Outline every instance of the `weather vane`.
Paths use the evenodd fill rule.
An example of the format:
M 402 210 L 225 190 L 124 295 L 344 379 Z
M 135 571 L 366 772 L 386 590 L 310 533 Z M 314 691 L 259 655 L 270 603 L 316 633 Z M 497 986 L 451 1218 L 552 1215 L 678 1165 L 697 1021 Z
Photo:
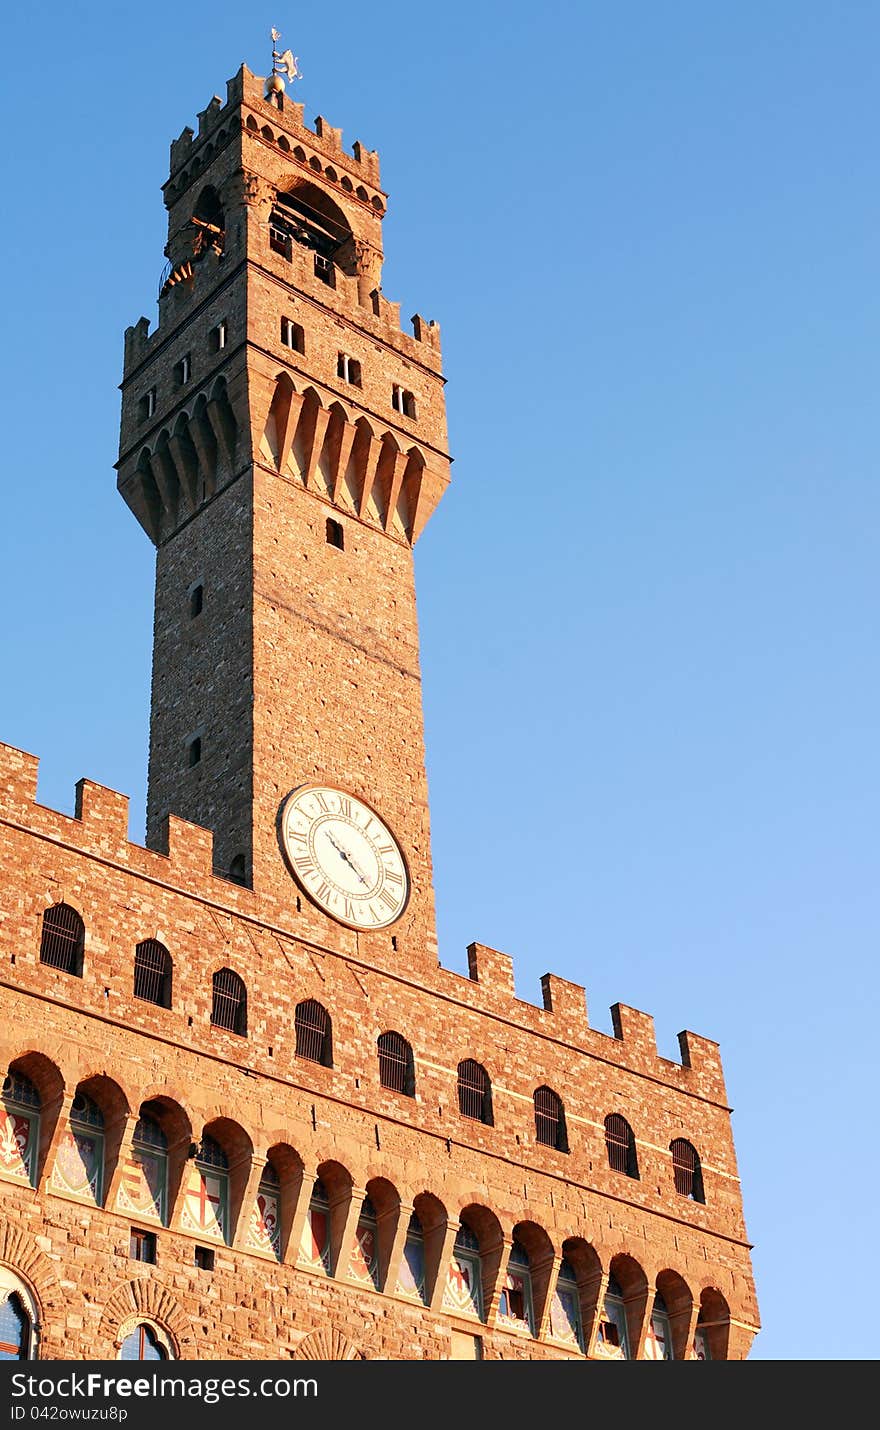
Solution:
M 291 81 L 301 76 L 298 66 L 298 60 L 289 48 L 282 53 L 277 52 L 276 46 L 281 37 L 281 33 L 274 26 L 270 32 L 273 44 L 272 57 L 272 77 L 279 77 L 284 76 Z

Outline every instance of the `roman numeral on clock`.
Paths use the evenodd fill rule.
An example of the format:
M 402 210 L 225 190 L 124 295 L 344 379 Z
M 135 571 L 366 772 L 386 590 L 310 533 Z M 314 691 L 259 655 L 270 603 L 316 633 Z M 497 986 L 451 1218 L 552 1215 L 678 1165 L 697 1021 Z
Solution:
M 385 881 L 399 885 L 403 885 L 403 875 L 394 869 L 384 866 Z
M 398 905 L 398 898 L 388 890 L 383 887 L 378 897 L 380 903 L 390 910 L 395 910 Z

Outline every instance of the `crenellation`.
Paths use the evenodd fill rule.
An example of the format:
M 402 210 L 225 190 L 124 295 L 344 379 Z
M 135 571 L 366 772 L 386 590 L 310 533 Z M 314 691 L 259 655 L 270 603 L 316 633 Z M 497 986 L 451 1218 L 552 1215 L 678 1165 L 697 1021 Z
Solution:
M 200 139 L 215 127 L 223 108 L 221 97 L 215 94 L 204 110 L 198 113 L 198 134 Z

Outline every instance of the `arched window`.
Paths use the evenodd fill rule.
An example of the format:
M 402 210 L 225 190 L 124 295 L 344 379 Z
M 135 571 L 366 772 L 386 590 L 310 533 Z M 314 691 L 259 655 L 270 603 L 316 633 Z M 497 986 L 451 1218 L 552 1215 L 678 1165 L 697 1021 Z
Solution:
M 41 1100 L 34 1084 L 23 1074 L 11 1071 L 4 1080 L 0 1097 L 0 1173 L 30 1185 L 35 1185 Z
M 28 1286 L 12 1271 L 4 1266 L 0 1266 L 0 1361 L 19 1360 L 32 1360 L 37 1358 L 38 1306 Z
M 659 1290 L 655 1295 L 651 1319 L 646 1336 L 644 1356 L 646 1360 L 674 1360 L 671 1325 L 667 1305 Z
M 701 1203 L 705 1202 L 701 1165 L 697 1151 L 688 1140 L 679 1138 L 672 1141 L 670 1148 L 672 1155 L 674 1179 L 676 1192 L 680 1195 Z
M 461 1223 L 455 1241 L 444 1290 L 443 1308 L 482 1320 L 482 1280 L 480 1248 L 478 1238 L 469 1227 Z
M 380 1035 L 377 1042 L 380 1079 L 381 1086 L 411 1097 L 415 1095 L 413 1054 L 411 1046 L 405 1038 L 397 1032 L 389 1031 Z
M 533 1093 L 536 1135 L 538 1143 L 563 1152 L 568 1152 L 567 1136 L 564 1109 L 561 1099 L 553 1090 L 546 1086 L 541 1086 Z
M 0 1361 L 23 1360 L 30 1358 L 31 1333 L 32 1329 L 22 1296 L 15 1290 L 9 1290 L 0 1283 Z
M 40 951 L 40 962 L 78 977 L 82 977 L 85 930 L 83 920 L 76 910 L 64 903 L 58 903 L 45 910 L 43 915 Z
M 377 1219 L 374 1204 L 369 1196 L 365 1195 L 359 1214 L 350 1254 L 348 1272 L 352 1279 L 375 1289 L 379 1289 L 379 1277 L 380 1271 L 378 1249 Z
M 190 222 L 195 232 L 193 244 L 193 253 L 196 258 L 201 257 L 211 249 L 218 254 L 222 254 L 225 240 L 225 223 L 224 212 L 217 193 L 211 185 L 202 190 Z
M 170 1359 L 168 1353 L 153 1329 L 145 1323 L 141 1323 L 123 1340 L 118 1359 L 125 1360 L 158 1361 Z
M 326 1187 L 321 1179 L 317 1178 L 314 1184 L 300 1242 L 299 1262 L 314 1272 L 329 1276 L 330 1266 L 330 1222 L 329 1199 Z
M 457 1078 L 459 1108 L 462 1115 L 479 1121 L 487 1125 L 493 1125 L 493 1115 L 490 1079 L 484 1067 L 473 1059 L 467 1059 L 459 1063 Z
M 121 1180 L 117 1197 L 117 1208 L 131 1213 L 137 1217 L 165 1225 L 167 1217 L 168 1150 L 167 1138 L 158 1120 L 142 1107 L 132 1138 L 130 1155 Z
M 68 1126 L 57 1149 L 51 1180 L 52 1189 L 100 1206 L 102 1201 L 104 1161 L 104 1115 L 97 1103 L 78 1088 L 71 1106 Z
M 134 996 L 164 1008 L 171 1008 L 172 961 L 167 949 L 155 939 L 141 941 L 136 947 L 134 969 Z
M 241 1036 L 247 1036 L 247 995 L 244 982 L 235 972 L 228 968 L 223 968 L 213 974 L 213 990 L 211 1020 L 212 1025 L 222 1028 Z
M 295 1018 L 296 1056 L 315 1062 L 328 1067 L 332 1067 L 332 1029 L 331 1020 L 325 1008 L 317 1001 L 309 999 L 298 1004 L 295 1010 Z
M 206 1132 L 202 1137 L 193 1161 L 188 1164 L 181 1222 L 182 1228 L 203 1238 L 219 1241 L 227 1241 L 228 1225 L 229 1182 L 228 1160 L 222 1146 Z
M 397 1293 L 421 1304 L 427 1304 L 427 1291 L 425 1269 L 424 1235 L 421 1220 L 414 1211 L 410 1217 L 403 1253 L 398 1272 Z
M 596 1353 L 606 1359 L 630 1360 L 630 1347 L 623 1291 L 617 1279 L 612 1274 L 609 1278 L 598 1328 L 596 1344 Z
M 639 1179 L 639 1173 L 635 1138 L 631 1127 L 624 1117 L 617 1113 L 606 1116 L 604 1124 L 606 1148 L 610 1168 L 635 1179 Z
M 567 1259 L 562 1259 L 550 1309 L 549 1332 L 552 1339 L 582 1351 L 584 1347 L 582 1323 L 580 1311 L 580 1299 L 575 1270 Z
M 509 1257 L 507 1270 L 501 1290 L 498 1309 L 498 1322 L 510 1329 L 515 1329 L 533 1336 L 534 1330 L 530 1263 L 528 1253 L 519 1241 L 514 1240 Z

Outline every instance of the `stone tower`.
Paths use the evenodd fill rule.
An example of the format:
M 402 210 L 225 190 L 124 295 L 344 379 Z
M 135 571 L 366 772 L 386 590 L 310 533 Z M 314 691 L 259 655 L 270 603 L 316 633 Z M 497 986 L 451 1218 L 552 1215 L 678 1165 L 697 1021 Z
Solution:
M 408 336 L 381 290 L 383 196 L 375 153 L 343 149 L 340 133 L 244 68 L 170 148 L 168 264 L 155 332 L 144 318 L 126 332 L 119 488 L 157 550 L 147 846 L 129 840 L 127 798 L 82 779 L 71 818 L 37 802 L 37 758 L 0 744 L 0 1358 L 93 1359 L 738 1359 L 746 1357 L 759 1320 L 719 1048 L 691 1031 L 679 1034 L 680 1062 L 658 1056 L 651 1016 L 617 1003 L 610 1035 L 589 1027 L 584 987 L 546 973 L 537 1004 L 516 997 L 510 957 L 474 942 L 464 977 L 437 964 L 411 548 L 449 480 L 438 327 L 417 317 Z
M 303 107 L 243 68 L 229 85 L 226 106 L 216 97 L 200 116 L 198 137 L 188 127 L 171 147 L 171 175 L 164 189 L 168 218 L 168 275 L 159 297 L 159 327 L 149 336 L 145 319 L 127 332 L 118 488 L 157 548 L 147 843 L 160 849 L 169 811 L 213 830 L 215 870 L 287 901 L 296 894 L 279 854 L 278 813 L 282 796 L 306 780 L 340 786 L 377 808 L 406 849 L 412 888 L 405 917 L 393 936 L 404 961 L 437 963 L 412 549 L 449 479 L 439 328 L 415 316 L 412 335 L 400 331 L 399 307 L 381 295 L 383 195 L 377 155 L 357 143 L 346 153 L 340 132 L 319 118 L 311 131 L 303 124 Z M 356 938 L 377 957 L 391 949 L 390 938 L 360 927 Z M 329 922 L 319 913 L 312 931 L 324 938 Z M 356 941 L 334 920 L 340 947 Z

